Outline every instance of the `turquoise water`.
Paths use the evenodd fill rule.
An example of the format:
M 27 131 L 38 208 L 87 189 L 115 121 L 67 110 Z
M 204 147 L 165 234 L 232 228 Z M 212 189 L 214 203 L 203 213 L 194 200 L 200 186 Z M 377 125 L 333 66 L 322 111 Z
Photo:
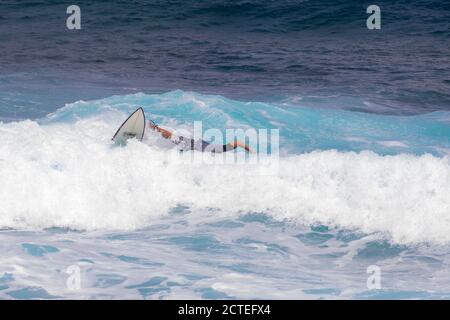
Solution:
M 67 106 L 41 121 L 47 123 L 54 121 L 72 121 L 81 117 L 86 117 L 112 108 L 116 108 L 127 113 L 134 111 L 136 106 L 143 106 L 149 118 L 157 122 L 189 125 L 193 128 L 193 122 L 201 120 L 204 130 L 211 128 L 232 128 L 279 129 L 281 133 L 281 142 L 283 149 L 298 153 L 319 150 L 357 151 L 370 150 L 382 155 L 393 155 L 401 153 L 422 154 L 429 153 L 440 157 L 450 152 L 450 112 L 440 111 L 414 116 L 395 116 L 371 114 L 333 109 L 333 99 L 328 100 L 330 108 L 313 109 L 304 107 L 301 101 L 295 105 L 284 103 L 271 104 L 256 102 L 242 102 L 215 95 L 204 95 L 178 90 L 162 94 L 154 94 L 148 95 L 140 93 L 126 96 L 116 96 L 92 102 L 81 102 Z

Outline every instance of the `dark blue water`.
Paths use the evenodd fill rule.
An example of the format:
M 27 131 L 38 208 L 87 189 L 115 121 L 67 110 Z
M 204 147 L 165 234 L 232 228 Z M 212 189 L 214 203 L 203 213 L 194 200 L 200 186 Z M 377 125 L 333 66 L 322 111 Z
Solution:
M 372 1 L 159 1 L 76 1 L 82 12 L 81 30 L 71 31 L 66 28 L 66 9 L 74 1 L 26 1 L 2 0 L 0 6 L 0 119 L 7 120 L 41 117 L 69 102 L 136 92 L 159 93 L 175 89 L 220 94 L 234 99 L 280 103 L 310 107 L 336 108 L 378 113 L 405 115 L 450 109 L 450 3 L 446 1 L 376 1 L 382 12 L 382 29 L 373 31 L 366 29 L 366 8 Z

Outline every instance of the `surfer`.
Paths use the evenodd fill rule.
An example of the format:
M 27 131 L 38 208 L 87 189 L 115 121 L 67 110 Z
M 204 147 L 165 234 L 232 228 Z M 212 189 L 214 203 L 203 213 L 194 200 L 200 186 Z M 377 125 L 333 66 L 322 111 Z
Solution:
M 149 128 L 161 134 L 164 138 L 172 141 L 180 150 L 185 151 L 195 150 L 203 152 L 208 151 L 214 153 L 220 153 L 230 151 L 235 149 L 239 147 L 244 149 L 248 152 L 253 153 L 255 152 L 246 144 L 238 141 L 231 142 L 223 145 L 216 144 L 212 144 L 208 142 L 201 139 L 197 140 L 181 136 L 177 136 L 168 130 L 162 128 L 155 124 L 153 121 L 149 120 L 148 122 Z

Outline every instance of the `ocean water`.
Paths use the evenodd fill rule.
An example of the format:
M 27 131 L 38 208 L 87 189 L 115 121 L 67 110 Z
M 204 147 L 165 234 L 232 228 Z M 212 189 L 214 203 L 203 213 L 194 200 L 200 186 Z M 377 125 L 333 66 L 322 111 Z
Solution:
M 450 299 L 450 121 L 449 4 L 441 1 L 378 1 L 382 11 L 382 29 L 374 32 L 365 29 L 367 3 L 319 1 L 200 1 L 188 4 L 180 1 L 77 1 L 82 11 L 82 31 L 68 31 L 65 25 L 67 3 L 56 1 L 3 1 L 0 9 L 0 299 L 299 299 Z M 171 145 L 149 131 L 142 142 L 133 140 L 123 147 L 114 146 L 111 137 L 125 118 L 140 105 L 148 117 L 163 125 L 189 134 L 195 121 L 202 121 L 204 129 L 279 129 L 279 152 L 269 159 L 272 171 L 257 164 L 217 164 L 218 155 L 202 155 L 200 163 L 192 160 L 199 153 L 180 153 Z M 371 270 L 379 270 L 380 287 L 370 287 Z
M 385 114 L 414 114 L 449 109 L 450 65 L 448 57 L 450 51 L 449 2 L 439 0 L 397 1 L 377 0 L 382 12 L 382 30 L 371 31 L 366 28 L 366 10 L 372 1 L 313 1 L 203 0 L 190 2 L 175 0 L 93 1 L 83 0 L 75 1 L 81 10 L 81 30 L 70 31 L 66 27 L 66 8 L 74 3 L 68 1 L 2 0 L 0 11 L 0 118 L 5 120 L 43 117 L 64 105 L 81 99 L 90 100 L 121 94 L 141 92 L 161 93 L 177 89 L 221 95 L 238 100 L 251 101 L 282 102 L 297 106 L 300 100 L 303 106 L 334 108 Z
M 448 112 L 405 117 L 300 108 L 284 109 L 264 103 L 239 102 L 222 97 L 174 90 L 165 94 L 135 94 L 70 104 L 45 118 L 5 123 L 0 126 L 0 169 L 2 202 L 0 219 L 2 298 L 376 298 L 448 298 L 448 292 L 450 177 Z M 159 122 L 187 128 L 196 118 L 204 119 L 204 127 L 271 127 L 289 115 L 289 120 L 280 128 L 280 149 L 276 171 L 258 173 L 258 165 L 201 164 L 182 160 L 185 156 L 150 132 L 142 142 L 132 141 L 125 147 L 115 147 L 110 138 L 122 121 L 138 104 Z M 367 267 L 377 265 L 382 270 L 382 290 L 367 290 Z M 80 268 L 81 290 L 68 290 L 66 269 L 74 265 Z

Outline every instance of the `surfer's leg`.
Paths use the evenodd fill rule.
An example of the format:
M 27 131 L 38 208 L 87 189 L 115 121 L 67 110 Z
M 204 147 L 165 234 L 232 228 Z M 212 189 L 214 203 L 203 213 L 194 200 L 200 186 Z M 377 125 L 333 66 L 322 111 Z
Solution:
M 240 147 L 246 150 L 247 152 L 254 153 L 254 152 L 248 145 L 238 141 L 229 143 L 224 145 L 216 144 L 212 144 L 207 142 L 203 140 L 199 140 L 196 142 L 196 146 L 195 150 L 201 151 L 205 152 L 220 153 L 226 152 L 234 150 L 239 147 Z
M 223 145 L 223 152 L 225 152 L 233 150 L 239 147 L 244 149 L 248 152 L 253 153 L 255 152 L 246 144 L 242 142 L 238 141 L 233 141 L 235 142 L 231 142 L 225 145 Z

